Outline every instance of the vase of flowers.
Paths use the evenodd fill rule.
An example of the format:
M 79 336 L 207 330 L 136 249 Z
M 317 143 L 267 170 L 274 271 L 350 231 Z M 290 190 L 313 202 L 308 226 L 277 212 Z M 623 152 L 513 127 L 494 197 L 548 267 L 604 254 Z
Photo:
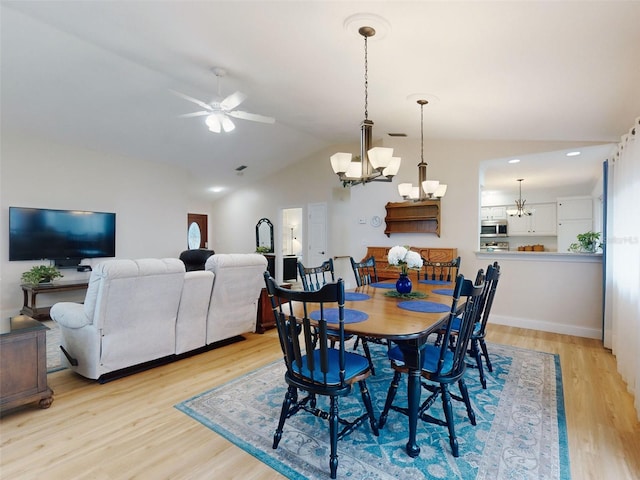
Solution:
M 420 269 L 423 263 L 422 259 L 418 253 L 410 250 L 408 248 L 401 246 L 394 246 L 389 250 L 388 257 L 388 261 L 390 265 L 400 267 L 400 276 L 396 283 L 396 290 L 401 294 L 407 294 L 411 292 L 412 288 L 412 284 L 408 274 L 408 269 Z

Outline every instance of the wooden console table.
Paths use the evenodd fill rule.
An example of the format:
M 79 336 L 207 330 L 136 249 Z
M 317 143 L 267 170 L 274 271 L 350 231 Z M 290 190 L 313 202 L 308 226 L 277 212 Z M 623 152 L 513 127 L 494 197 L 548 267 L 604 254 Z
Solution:
M 40 408 L 48 408 L 53 401 L 53 391 L 47 386 L 46 355 L 46 331 L 50 329 L 34 319 L 21 315 L 12 318 L 2 326 L 6 328 L 0 334 L 0 411 L 33 402 L 39 402 Z
M 50 318 L 49 313 L 51 306 L 41 307 L 36 307 L 36 296 L 41 293 L 56 293 L 60 292 L 86 289 L 88 285 L 88 281 L 69 281 L 67 282 L 61 281 L 49 284 L 22 284 L 21 287 L 23 291 L 23 306 L 20 313 L 31 317 L 38 320 L 45 320 Z

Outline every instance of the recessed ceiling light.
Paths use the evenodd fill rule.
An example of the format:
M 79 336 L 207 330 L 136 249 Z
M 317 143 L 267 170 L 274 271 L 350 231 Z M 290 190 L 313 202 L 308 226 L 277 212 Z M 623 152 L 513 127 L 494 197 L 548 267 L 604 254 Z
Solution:
M 522 160 L 519 159 L 512 159 L 508 161 L 509 164 L 513 164 L 518 163 Z
M 225 189 L 223 187 L 215 186 L 214 187 L 210 187 L 208 190 L 212 192 L 217 193 L 221 192 Z
M 567 153 L 566 152 L 566 156 L 571 157 L 580 155 L 582 153 L 579 151 L 572 151 Z

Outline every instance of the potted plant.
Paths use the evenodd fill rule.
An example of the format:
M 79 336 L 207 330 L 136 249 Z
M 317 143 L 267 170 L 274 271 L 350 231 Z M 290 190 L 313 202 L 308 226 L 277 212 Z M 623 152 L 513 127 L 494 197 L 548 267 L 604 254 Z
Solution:
M 50 283 L 53 279 L 63 277 L 63 276 L 55 266 L 43 265 L 33 266 L 29 271 L 23 273 L 21 279 L 23 283 L 28 284 Z
M 578 234 L 577 237 L 578 242 L 573 243 L 570 245 L 568 251 L 576 253 L 594 253 L 598 251 L 601 246 L 599 242 L 600 237 L 600 233 L 598 232 L 589 231 L 584 233 Z

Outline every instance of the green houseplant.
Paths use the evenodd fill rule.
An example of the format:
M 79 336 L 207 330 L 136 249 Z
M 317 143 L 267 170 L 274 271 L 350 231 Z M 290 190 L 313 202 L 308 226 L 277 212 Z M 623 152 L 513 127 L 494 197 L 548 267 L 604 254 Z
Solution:
M 589 231 L 584 233 L 578 234 L 577 237 L 578 242 L 573 243 L 570 245 L 568 251 L 576 253 L 594 253 L 598 251 L 601 245 L 599 242 L 600 237 L 600 233 L 598 232 Z
M 29 271 L 23 273 L 21 279 L 23 283 L 30 284 L 34 284 L 51 282 L 53 279 L 63 277 L 63 276 L 55 266 L 43 265 L 33 266 Z

